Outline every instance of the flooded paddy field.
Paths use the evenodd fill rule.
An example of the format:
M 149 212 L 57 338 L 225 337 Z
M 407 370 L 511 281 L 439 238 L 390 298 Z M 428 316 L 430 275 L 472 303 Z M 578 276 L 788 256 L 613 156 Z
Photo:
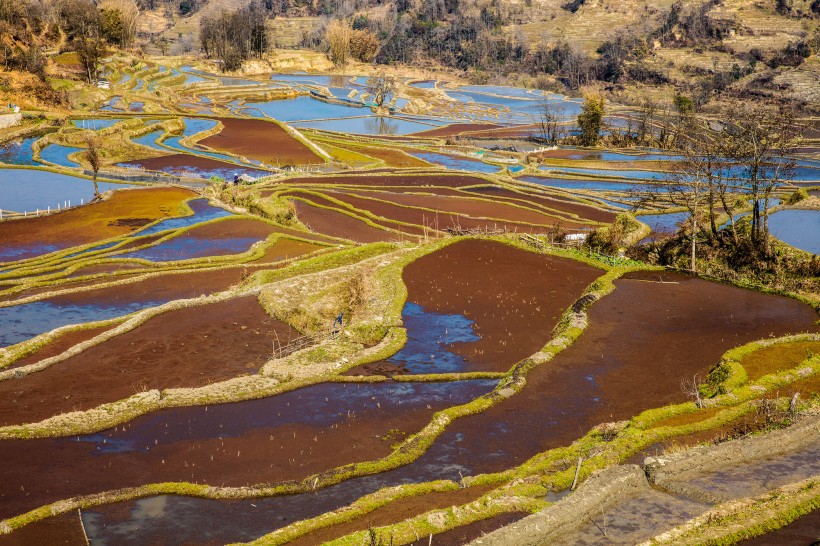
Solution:
M 380 384 L 326 383 L 263 399 L 237 403 L 164 410 L 135 420 L 122 426 L 94 434 L 54 439 L 0 441 L 4 460 L 15 460 L 17 469 L 28 468 L 25 472 L 9 471 L 2 492 L 3 517 L 74 494 L 109 490 L 151 482 L 185 481 L 223 485 L 244 485 L 297 479 L 350 462 L 369 460 L 375 455 L 389 453 L 391 441 L 422 427 L 437 409 L 464 403 L 493 388 L 495 381 L 481 380 L 464 382 Z M 61 453 L 60 478 L 44 473 L 54 453 Z M 39 491 L 41 496 L 28 495 L 20 491 Z
M 215 149 L 229 152 L 251 159 L 255 159 L 271 165 L 293 165 L 319 163 L 323 162 L 311 149 L 291 135 L 283 128 L 276 124 L 259 120 L 221 118 L 219 120 L 225 127 L 217 134 L 200 141 L 200 143 Z
M 28 213 L 33 215 L 35 211 L 55 210 L 67 207 L 69 202 L 74 206 L 79 205 L 83 202 L 90 202 L 94 197 L 92 180 L 42 170 L 24 169 L 0 169 L 0 183 L 4 196 L 0 209 L 6 212 Z M 125 188 L 127 185 L 104 182 L 100 182 L 100 191 Z
M 179 176 L 188 176 L 207 179 L 215 176 L 225 180 L 233 180 L 234 174 L 247 175 L 257 178 L 269 175 L 268 172 L 218 160 L 186 153 L 181 153 L 120 163 L 122 167 L 152 171 L 157 171 Z
M 561 314 L 580 294 L 585 287 L 601 274 L 600 270 L 573 261 L 541 256 L 495 243 L 463 241 L 421 258 L 404 269 L 403 278 L 408 290 L 408 301 L 403 314 L 409 338 L 404 348 L 385 362 L 369 364 L 347 373 L 428 373 L 462 371 L 504 371 L 520 360 L 538 351 L 547 341 Z
M 117 254 L 116 258 L 120 259 L 137 258 L 152 261 L 169 261 L 184 260 L 208 256 L 218 256 L 230 254 L 239 254 L 249 250 L 251 246 L 264 240 L 268 236 L 275 232 L 275 226 L 256 220 L 239 218 L 230 218 L 220 222 L 194 227 L 183 234 L 150 247 L 123 254 Z
M 268 317 L 251 296 L 203 306 L 194 306 L 162 313 L 130 331 L 119 335 L 43 370 L 18 378 L 0 382 L 0 390 L 5 392 L 0 409 L 0 423 L 4 425 L 38 421 L 63 412 L 86 410 L 107 402 L 113 402 L 146 390 L 199 386 L 257 370 L 274 350 L 288 339 L 298 337 L 297 333 L 286 325 Z M 165 354 L 164 347 L 175 347 L 173 355 Z
M 760 409 L 797 400 L 796 416 L 815 410 L 820 382 L 817 295 L 805 292 L 764 293 L 683 274 L 636 260 L 618 230 L 636 219 L 650 227 L 649 240 L 685 238 L 688 214 L 670 198 L 650 196 L 651 183 L 668 176 L 680 153 L 652 148 L 612 149 L 546 145 L 535 137 L 544 102 L 555 107 L 570 134 L 583 100 L 532 89 L 401 78 L 384 108 L 373 107 L 365 76 L 353 74 L 221 75 L 212 65 L 148 61 L 131 67 L 114 58 L 113 92 L 101 93 L 92 112 L 73 111 L 51 125 L 24 131 L 0 148 L 5 199 L 0 199 L 0 502 L 0 544 L 222 544 L 265 538 L 274 544 L 368 543 L 370 528 L 387 544 L 464 544 L 566 498 L 580 453 L 579 482 L 610 466 L 766 428 Z M 609 513 L 611 535 L 640 541 L 709 509 L 703 498 L 747 496 L 786 486 L 791 478 L 816 475 L 816 449 L 713 473 L 686 484 L 702 498 L 682 498 L 674 507 L 653 493 L 625 501 Z M 810 253 L 816 194 L 791 194 L 818 179 L 818 162 L 800 154 L 794 179 L 772 193 L 771 233 L 782 242 Z M 89 134 L 99 139 L 104 155 L 97 200 L 83 152 Z M 733 197 L 735 219 L 744 230 L 752 203 Z M 598 527 L 585 520 L 575 542 L 596 544 Z M 694 378 L 702 383 L 702 409 L 680 385 Z M 625 128 L 625 110 L 607 114 L 610 136 Z M 809 513 L 781 532 L 798 534 L 814 521 Z M 32 218 L 15 214 L 59 205 L 60 213 Z M 646 238 L 645 225 L 628 235 Z
M 2 226 L 4 244 L 0 252 L 0 261 L 11 262 L 69 247 L 129 233 L 156 220 L 177 215 L 182 202 L 194 196 L 189 190 L 177 188 L 152 188 L 116 192 L 108 199 L 77 209 L 71 209 L 56 215 L 5 221 Z

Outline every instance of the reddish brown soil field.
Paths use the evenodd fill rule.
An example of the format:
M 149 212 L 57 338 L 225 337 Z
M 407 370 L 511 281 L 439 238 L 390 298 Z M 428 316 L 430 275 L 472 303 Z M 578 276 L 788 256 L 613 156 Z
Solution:
M 85 535 L 81 526 L 80 517 L 77 511 L 72 511 L 30 524 L 9 535 L 0 534 L 0 546 L 87 546 Z
M 494 124 L 486 124 L 478 123 L 474 124 L 468 123 L 456 123 L 445 126 L 412 134 L 418 137 L 445 137 L 458 135 L 465 132 L 472 132 L 489 130 L 493 129 L 497 129 L 501 126 Z
M 399 234 L 375 228 L 343 213 L 313 206 L 299 200 L 293 200 L 297 216 L 301 222 L 316 232 L 334 237 L 352 240 L 357 242 L 366 243 L 389 240 L 396 240 L 400 238 Z
M 566 200 L 537 195 L 528 192 L 521 193 L 497 187 L 484 187 L 464 191 L 482 195 L 491 198 L 498 198 L 521 204 L 528 203 L 540 205 L 546 208 L 565 212 L 597 222 L 610 223 L 615 219 L 616 214 L 590 206 Z
M 178 175 L 184 174 L 186 171 L 195 172 L 202 170 L 225 169 L 236 169 L 237 165 L 227 162 L 217 160 L 205 157 L 182 153 L 168 155 L 131 161 L 120 163 L 121 166 L 142 168 L 148 170 L 166 170 Z
M 72 347 L 82 342 L 90 339 L 103 332 L 116 327 L 110 325 L 73 331 L 64 334 L 51 343 L 46 344 L 27 356 L 16 361 L 5 369 L 20 367 L 38 362 L 47 358 L 58 355 Z
M 397 386 L 391 383 L 374 386 L 338 383 L 317 385 L 267 398 L 231 404 L 167 409 L 140 417 L 123 425 L 95 434 L 76 437 L 0 441 L 0 518 L 20 513 L 59 499 L 147 483 L 185 481 L 238 486 L 297 479 L 347 463 L 369 460 L 387 455 L 396 439 L 417 431 L 426 424 L 435 412 L 456 403 L 462 403 L 491 389 L 486 382 L 482 388 L 423 384 Z
M 447 531 L 439 534 L 433 535 L 432 540 L 432 544 L 439 546 L 462 546 L 488 533 L 515 522 L 530 514 L 526 512 L 513 512 L 506 513 Z M 408 546 L 427 546 L 431 543 L 428 536 L 412 543 Z
M 200 143 L 217 150 L 228 152 L 250 159 L 255 159 L 271 165 L 295 165 L 324 163 L 321 159 L 307 146 L 292 136 L 278 124 L 264 120 L 221 118 L 218 120 L 225 126 L 220 133 L 203 139 Z
M 296 257 L 325 248 L 325 247 L 301 241 L 296 241 L 291 239 L 283 238 L 278 240 L 273 246 L 268 249 L 263 257 L 252 262 L 254 264 L 263 264 L 272 263 Z
M 438 493 L 429 493 L 423 496 L 400 499 L 350 522 L 332 526 L 306 535 L 295 540 L 288 542 L 289 546 L 311 546 L 328 542 L 347 535 L 373 527 L 377 527 L 397 523 L 434 509 L 441 509 L 470 503 L 485 494 L 491 487 L 483 486 Z
M 293 186 L 318 184 L 323 185 L 339 184 L 346 185 L 371 186 L 401 186 L 422 187 L 426 186 L 459 187 L 481 184 L 487 184 L 486 180 L 467 175 L 452 175 L 446 174 L 424 175 L 388 175 L 380 176 L 369 172 L 364 174 L 318 177 L 292 178 L 288 179 L 284 182 Z
M 21 378 L 0 382 L 0 424 L 4 425 L 38 421 L 65 412 L 90 409 L 104 403 L 123 399 L 144 390 L 200 386 L 244 374 L 253 373 L 270 357 L 273 345 L 299 335 L 294 329 L 266 315 L 254 297 L 242 297 L 219 303 L 171 311 L 158 315 L 134 330 L 118 336 L 44 370 Z
M 750 381 L 754 381 L 767 374 L 776 373 L 797 367 L 811 355 L 820 353 L 820 341 L 809 341 L 779 344 L 760 349 L 748 355 L 742 359 L 741 363 L 748 376 Z
M 47 300 L 58 305 L 73 304 L 110 304 L 125 303 L 146 298 L 169 301 L 175 299 L 180 299 L 219 292 L 242 280 L 240 268 L 189 271 L 178 273 L 170 273 L 123 285 L 68 294 Z M 36 288 L 3 297 L 4 301 L 16 300 L 56 290 L 68 288 L 74 289 L 100 283 L 99 278 L 65 285 Z M 119 277 L 111 280 L 120 280 L 123 278 Z
M 811 307 L 792 299 L 769 295 L 671 273 L 646 272 L 633 274 L 616 282 L 617 290 L 589 309 L 589 326 L 576 342 L 547 364 L 535 368 L 527 375 L 527 385 L 520 393 L 482 413 L 456 421 L 437 442 L 445 445 L 457 436 L 465 461 L 476 473 L 497 471 L 520 464 L 536 453 L 570 443 L 598 424 L 628 419 L 644 410 L 686 400 L 680 389 L 681 380 L 699 374 L 702 378 L 728 349 L 762 338 L 816 330 L 817 315 Z M 435 455 L 435 447 L 425 457 Z
M 309 205 L 319 205 L 315 208 L 327 207 L 338 211 L 347 211 L 361 216 L 361 211 L 351 211 L 343 206 L 325 197 L 329 195 L 338 200 L 345 201 L 345 195 L 340 193 L 324 191 L 322 195 L 297 191 L 290 191 L 282 195 L 285 197 L 297 197 L 307 201 Z M 411 225 L 407 225 L 387 219 L 383 220 L 371 220 L 374 224 L 383 228 L 401 231 L 413 235 L 424 235 L 424 230 L 419 227 Z
M 45 245 L 54 245 L 64 248 L 126 234 L 158 219 L 180 215 L 178 208 L 182 202 L 195 196 L 189 189 L 159 187 L 146 189 L 117 191 L 107 200 L 48 216 L 37 218 L 0 222 L 0 239 L 6 247 Z M 33 249 L 32 252 L 21 255 L 18 260 L 41 253 Z
M 461 214 L 444 211 L 430 210 L 405 206 L 348 195 L 335 195 L 356 208 L 367 211 L 377 216 L 395 221 L 413 224 L 419 226 L 442 230 L 458 227 L 465 229 L 505 229 L 511 232 L 540 232 L 547 231 L 548 227 L 515 223 L 507 221 L 494 219 L 474 218 Z M 561 224 L 568 225 L 568 221 Z
M 502 202 L 443 196 L 428 196 L 403 193 L 398 195 L 386 192 L 374 192 L 345 194 L 349 196 L 387 200 L 403 206 L 430 209 L 439 211 L 443 214 L 452 213 L 469 216 L 475 218 L 488 218 L 511 222 L 518 222 L 546 226 L 551 225 L 559 221 L 570 227 L 581 227 L 585 224 L 560 219 L 555 216 L 546 215 L 527 208 L 516 207 Z M 333 193 L 334 198 L 338 194 Z
M 477 240 L 464 240 L 418 259 L 404 269 L 403 278 L 408 290 L 408 300 L 431 312 L 446 314 L 460 314 L 475 322 L 473 329 L 481 339 L 476 342 L 455 345 L 454 351 L 468 360 L 471 367 L 468 371 L 506 371 L 517 362 L 535 353 L 545 345 L 562 313 L 577 299 L 586 286 L 602 274 L 601 270 L 575 261 L 528 252 L 501 243 Z M 390 372 L 390 363 L 374 363 L 355 368 L 347 374 Z
M 231 238 L 254 237 L 259 238 L 261 241 L 271 234 L 277 231 L 277 227 L 262 221 L 250 218 L 239 218 L 227 217 L 226 219 L 215 222 L 193 227 L 182 235 L 204 239 L 213 238 Z

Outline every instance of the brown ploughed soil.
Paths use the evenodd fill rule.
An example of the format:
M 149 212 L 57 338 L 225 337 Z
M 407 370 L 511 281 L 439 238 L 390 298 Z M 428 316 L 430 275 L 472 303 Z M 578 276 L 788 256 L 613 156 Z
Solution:
M 489 130 L 493 129 L 497 129 L 501 126 L 494 124 L 478 123 L 474 124 L 468 123 L 456 123 L 437 128 L 413 133 L 413 136 L 422 137 L 445 137 L 458 135 L 464 132 L 472 132 Z
M 50 357 L 58 355 L 70 348 L 82 342 L 90 339 L 103 332 L 115 327 L 111 325 L 72 331 L 62 335 L 54 341 L 44 345 L 27 356 L 16 361 L 5 369 L 9 369 L 23 366 L 35 363 Z
M 417 260 L 404 269 L 403 278 L 408 290 L 408 301 L 418 304 L 429 312 L 445 314 L 460 314 L 475 322 L 472 329 L 481 339 L 475 342 L 454 344 L 453 350 L 469 362 L 471 368 L 463 371 L 506 371 L 517 362 L 539 351 L 547 342 L 561 315 L 602 272 L 598 269 L 576 261 L 529 252 L 496 242 L 470 239 L 453 244 Z M 348 375 L 384 372 L 384 363 L 372 363 L 349 370 Z
M 743 358 L 741 363 L 748 376 L 750 381 L 754 381 L 765 375 L 779 372 L 794 368 L 814 354 L 820 353 L 820 341 L 801 341 L 803 342 L 781 343 L 759 349 Z
M 434 509 L 441 509 L 466 504 L 476 500 L 492 488 L 491 486 L 478 486 L 451 491 L 429 493 L 422 496 L 406 498 L 395 501 L 384 507 L 379 508 L 352 521 L 321 529 L 288 542 L 289 546 L 311 546 L 328 542 L 347 535 L 373 527 L 377 527 L 397 523 Z
M 316 164 L 325 162 L 308 147 L 276 123 L 257 119 L 243 119 L 219 118 L 224 127 L 221 132 L 199 141 L 204 145 L 217 150 L 235 154 L 250 159 L 255 159 L 270 165 L 291 165 Z
M 377 216 L 397 221 L 440 230 L 459 227 L 463 229 L 499 229 L 514 232 L 543 232 L 548 230 L 548 226 L 539 226 L 515 223 L 496 219 L 474 218 L 463 214 L 444 211 L 427 210 L 359 197 L 338 194 L 337 197 L 358 209 L 367 211 Z M 560 222 L 564 225 L 570 225 L 570 222 Z
M 236 164 L 217 160 L 206 157 L 183 153 L 177 153 L 168 155 L 150 158 L 141 159 L 120 163 L 121 166 L 142 168 L 148 170 L 162 170 L 166 169 L 174 174 L 181 175 L 187 172 L 191 172 L 195 173 L 200 170 L 223 169 L 223 168 L 232 169 L 240 168 Z
M 34 422 L 65 412 L 90 409 L 104 403 L 120 400 L 142 391 L 178 387 L 196 387 L 242 375 L 254 373 L 271 355 L 272 345 L 299 335 L 294 329 L 266 315 L 254 297 L 241 297 L 218 303 L 170 311 L 158 315 L 132 331 L 122 334 L 44 370 L 20 378 L 0 382 L 0 425 Z
M 196 196 L 191 190 L 172 187 L 155 187 L 137 190 L 132 189 L 115 192 L 109 199 L 48 216 L 28 219 L 7 221 L 0 223 L 0 239 L 3 245 L 8 247 L 19 246 L 54 245 L 64 248 L 127 234 L 155 220 L 180 215 L 179 207 L 181 202 Z M 18 259 L 30 257 L 41 253 L 33 249 L 31 253 L 21 255 Z
M 61 499 L 142 484 L 185 481 L 215 485 L 240 486 L 296 480 L 340 465 L 381 458 L 392 451 L 392 444 L 424 427 L 436 411 L 464 402 L 490 390 L 492 384 L 472 382 L 472 386 L 454 385 L 384 383 L 377 385 L 325 383 L 259 399 L 227 404 L 174 408 L 154 412 L 96 434 L 67 437 L 0 441 L 0 519 Z M 232 366 L 233 355 L 248 340 L 239 338 L 227 351 L 222 364 Z
M 527 384 L 521 392 L 482 413 L 457 420 L 438 441 L 443 445 L 458 437 L 460 450 L 475 473 L 497 471 L 518 465 L 537 453 L 556 447 L 567 445 L 601 423 L 627 419 L 647 409 L 686 401 L 679 384 L 697 374 L 703 377 L 728 349 L 762 338 L 816 330 L 817 313 L 809 306 L 795 300 L 702 280 L 670 272 L 639 272 L 617 281 L 615 291 L 589 309 L 589 326 L 575 342 L 548 363 L 535 368 L 527 375 Z
M 252 264 L 263 264 L 272 263 L 293 258 L 319 250 L 326 247 L 305 242 L 285 238 L 281 238 L 267 250 L 263 257 L 253 261 Z
M 375 228 L 353 217 L 343 213 L 313 206 L 300 200 L 293 200 L 297 216 L 302 223 L 316 232 L 334 237 L 351 240 L 362 243 L 367 243 L 400 239 L 400 234 Z
M 465 190 L 473 193 L 477 193 L 490 198 L 499 198 L 508 200 L 522 205 L 522 201 L 537 204 L 544 207 L 577 215 L 581 218 L 585 218 L 597 222 L 610 223 L 614 220 L 616 215 L 614 213 L 572 201 L 535 195 L 531 193 L 520 193 L 497 187 L 484 187 L 475 189 Z
M 294 178 L 287 179 L 283 182 L 294 186 L 317 184 L 327 185 L 334 184 L 369 186 L 410 186 L 417 187 L 422 186 L 460 187 L 488 183 L 483 179 L 467 175 L 446 174 L 438 173 L 434 175 L 395 175 L 389 174 L 381 176 L 369 172 L 365 174 L 357 174 L 334 176 Z
M 306 204 L 319 206 L 315 208 L 327 207 L 338 211 L 344 211 L 349 209 L 323 196 L 311 193 L 304 193 L 297 190 L 285 193 L 282 197 L 295 197 L 311 202 Z M 419 227 L 411 225 L 406 225 L 390 220 L 371 220 L 374 224 L 381 227 L 402 231 L 414 235 L 424 235 L 424 230 Z M 344 194 L 338 194 L 334 192 L 325 191 L 324 194 L 332 194 L 333 198 L 344 202 Z M 362 216 L 361 211 L 349 211 L 352 213 Z
M 143 280 L 116 286 L 68 294 L 46 300 L 59 304 L 71 304 L 100 303 L 104 304 L 125 303 L 142 299 L 163 299 L 167 301 L 186 298 L 219 292 L 243 280 L 241 270 L 236 268 L 213 270 L 202 270 L 159 275 Z M 4 301 L 12 301 L 48 292 L 70 288 L 75 289 L 101 283 L 99 278 L 68 284 L 63 283 L 57 286 L 38 287 L 18 293 L 0 297 Z M 127 276 L 110 279 L 116 281 L 128 278 Z
M 196 226 L 184 232 L 181 236 L 195 237 L 200 239 L 219 238 L 241 238 L 256 237 L 262 240 L 272 233 L 277 231 L 277 227 L 273 225 L 263 221 L 251 218 L 233 217 L 227 217 L 226 219 L 211 223 L 204 224 Z
M 562 219 L 527 208 L 513 206 L 499 201 L 472 199 L 466 197 L 456 198 L 445 196 L 430 196 L 407 194 L 393 194 L 386 192 L 368 192 L 366 196 L 375 199 L 388 200 L 403 206 L 431 209 L 439 211 L 443 214 L 452 213 L 465 215 L 475 218 L 489 218 L 512 222 L 519 222 L 540 225 L 551 225 L 559 221 L 571 227 L 579 227 L 585 224 Z M 346 195 L 362 197 L 360 193 Z
M 32 523 L 8 535 L 0 534 L 0 546 L 88 546 L 81 524 L 79 513 L 75 510 Z

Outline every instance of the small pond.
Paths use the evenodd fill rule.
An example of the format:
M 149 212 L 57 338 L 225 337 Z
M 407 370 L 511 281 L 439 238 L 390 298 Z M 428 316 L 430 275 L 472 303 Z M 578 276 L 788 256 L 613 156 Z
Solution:
M 812 210 L 782 210 L 776 212 L 769 217 L 769 229 L 774 236 L 787 244 L 813 254 L 820 255 L 820 211 Z

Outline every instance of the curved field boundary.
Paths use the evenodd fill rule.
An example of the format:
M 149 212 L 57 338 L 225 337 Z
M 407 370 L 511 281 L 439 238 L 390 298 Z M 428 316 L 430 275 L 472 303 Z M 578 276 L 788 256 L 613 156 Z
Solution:
M 401 543 L 492 517 L 498 514 L 522 509 L 536 511 L 552 504 L 541 499 L 547 490 L 566 490 L 573 480 L 578 453 L 599 453 L 584 461 L 580 475 L 582 481 L 600 469 L 620 462 L 630 456 L 638 443 L 644 446 L 656 443 L 660 432 L 668 438 L 712 429 L 748 413 L 756 407 L 753 399 L 735 406 L 728 405 L 723 412 L 702 422 L 672 427 L 662 431 L 647 430 L 643 435 L 639 415 L 628 422 L 597 427 L 570 446 L 554 449 L 537 455 L 519 467 L 495 474 L 478 475 L 464 480 L 462 487 L 481 485 L 499 486 L 474 503 L 447 510 L 435 510 L 397 524 L 374 529 L 380 537 L 390 536 Z M 349 521 L 357 516 L 348 517 L 348 510 L 357 506 L 355 505 L 280 529 L 258 540 L 253 544 L 282 544 L 313 529 L 322 527 L 321 518 Z M 802 377 L 798 370 L 804 373 L 820 373 L 820 358 L 810 372 L 804 366 L 779 374 L 780 384 Z M 367 532 L 359 532 L 332 542 L 338 546 L 359 544 L 367 536 Z M 692 402 L 647 411 L 642 414 L 663 414 L 674 408 L 685 406 L 695 408 Z M 758 389 L 758 396 L 775 391 L 777 387 Z M 721 397 L 724 403 L 730 404 L 735 401 L 730 393 Z M 382 494 L 399 488 L 388 488 L 378 492 Z M 643 481 L 643 471 L 636 474 Z M 628 434 L 631 438 L 617 438 Z M 561 469 L 556 472 L 556 463 Z M 608 436 L 614 433 L 614 440 Z

